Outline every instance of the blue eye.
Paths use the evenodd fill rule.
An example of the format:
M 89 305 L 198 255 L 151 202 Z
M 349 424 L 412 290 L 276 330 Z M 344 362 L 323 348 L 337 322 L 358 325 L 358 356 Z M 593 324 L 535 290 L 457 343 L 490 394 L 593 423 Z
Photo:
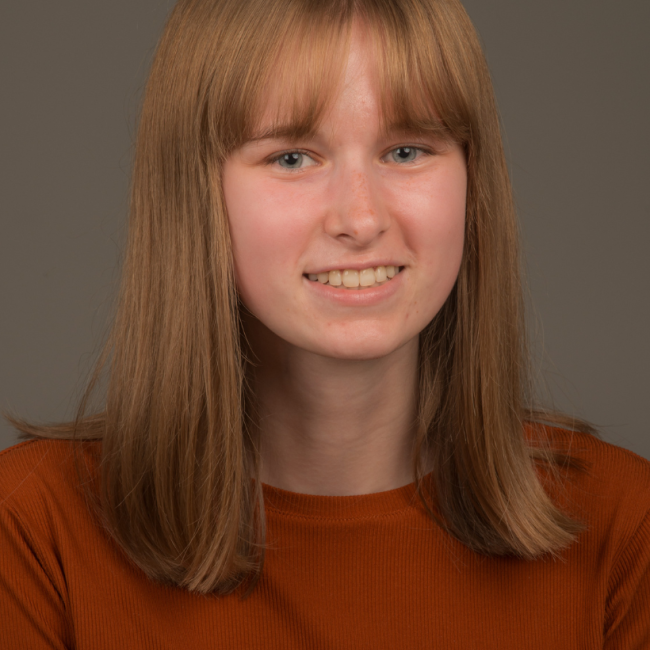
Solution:
M 281 168 L 288 170 L 300 170 L 304 168 L 318 164 L 312 157 L 305 152 L 298 150 L 281 152 L 268 160 L 268 164 L 273 164 L 278 163 Z M 428 151 L 419 147 L 409 146 L 402 146 L 394 149 L 387 154 L 393 162 L 400 163 L 409 163 L 414 161 L 423 155 L 432 155 Z
M 275 164 L 276 162 L 283 168 L 287 170 L 297 170 L 317 164 L 308 154 L 300 151 L 290 151 L 281 153 L 268 160 L 269 164 Z
M 416 159 L 418 151 L 423 151 L 415 147 L 400 147 L 395 149 L 391 153 L 392 159 L 396 162 L 410 162 Z
M 291 152 L 282 155 L 278 160 L 281 166 L 290 169 L 300 168 L 303 158 L 303 154 L 298 152 Z

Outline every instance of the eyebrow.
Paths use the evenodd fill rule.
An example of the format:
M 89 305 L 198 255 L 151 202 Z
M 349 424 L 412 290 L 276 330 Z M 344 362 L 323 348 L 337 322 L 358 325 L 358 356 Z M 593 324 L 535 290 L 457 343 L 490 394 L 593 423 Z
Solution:
M 294 140 L 315 137 L 316 133 L 315 128 L 308 129 L 299 125 L 293 124 L 283 124 L 273 126 L 261 132 L 253 134 L 253 136 L 247 139 L 247 142 L 257 142 L 261 140 L 271 139 Z
M 294 141 L 302 139 L 314 139 L 318 133 L 314 125 L 310 128 L 306 125 L 290 123 L 271 126 L 263 131 L 254 133 L 246 142 L 251 143 L 269 139 Z M 392 122 L 386 128 L 382 129 L 382 135 L 388 137 L 392 135 L 418 137 L 429 135 L 446 138 L 450 137 L 449 129 L 440 120 L 430 120 L 417 126 L 413 124 L 406 124 L 402 122 Z

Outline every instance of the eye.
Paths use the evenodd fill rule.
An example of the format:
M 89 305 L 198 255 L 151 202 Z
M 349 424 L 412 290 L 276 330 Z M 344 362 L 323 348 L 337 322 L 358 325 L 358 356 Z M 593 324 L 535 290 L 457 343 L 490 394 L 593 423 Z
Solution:
M 421 157 L 417 154 L 430 155 L 430 153 L 422 148 L 411 146 L 401 146 L 389 152 L 387 155 L 392 162 L 403 163 L 409 163 Z
M 268 163 L 271 164 L 278 163 L 280 167 L 289 170 L 295 170 L 310 166 L 317 164 L 306 152 L 298 151 L 291 151 L 278 154 L 269 159 Z

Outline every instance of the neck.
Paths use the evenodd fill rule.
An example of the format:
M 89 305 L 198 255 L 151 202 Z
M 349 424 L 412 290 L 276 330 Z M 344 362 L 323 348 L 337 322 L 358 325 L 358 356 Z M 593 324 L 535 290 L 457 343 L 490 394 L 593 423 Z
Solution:
M 262 482 L 288 491 L 321 495 L 346 495 L 367 494 L 394 489 L 413 482 L 413 448 L 416 408 L 418 340 L 414 339 L 385 357 L 369 360 L 344 360 L 325 357 L 290 345 L 257 322 L 247 328 L 247 336 L 256 360 L 253 379 L 258 415 Z

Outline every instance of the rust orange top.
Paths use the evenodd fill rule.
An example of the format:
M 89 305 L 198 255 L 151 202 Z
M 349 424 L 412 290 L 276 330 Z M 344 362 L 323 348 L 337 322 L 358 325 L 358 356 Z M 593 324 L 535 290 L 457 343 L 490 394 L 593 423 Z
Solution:
M 0 453 L 0 649 L 77 649 L 81 650 L 216 649 L 425 649 L 525 649 L 604 648 L 620 650 L 650 648 L 650 462 L 590 436 L 554 430 L 553 437 L 591 464 L 590 473 L 573 478 L 563 497 L 590 527 L 559 561 L 490 558 L 476 554 L 434 525 L 418 502 L 413 485 L 382 493 L 343 497 L 294 494 L 265 485 L 269 545 L 263 575 L 250 598 L 203 596 L 151 582 L 94 522 L 76 485 L 71 443 L 63 441 L 29 441 Z

